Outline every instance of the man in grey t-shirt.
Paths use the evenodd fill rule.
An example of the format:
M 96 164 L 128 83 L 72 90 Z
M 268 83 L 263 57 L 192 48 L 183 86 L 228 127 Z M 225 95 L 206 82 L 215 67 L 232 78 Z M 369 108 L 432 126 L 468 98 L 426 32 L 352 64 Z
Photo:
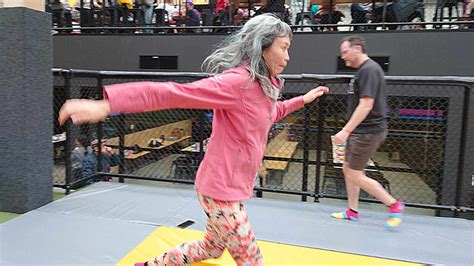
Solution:
M 367 97 L 373 99 L 373 106 L 365 118 L 352 132 L 361 134 L 370 133 L 380 133 L 386 131 L 387 127 L 386 116 L 386 97 L 384 73 L 380 66 L 373 60 L 367 57 L 367 60 L 363 61 L 359 67 L 353 79 L 351 79 L 348 89 L 348 106 L 347 119 L 350 119 L 356 109 L 361 102 L 360 98 Z
M 386 223 L 387 228 L 395 228 L 401 223 L 404 207 L 404 203 L 393 198 L 377 181 L 366 176 L 364 170 L 369 160 L 375 153 L 377 149 L 382 143 L 387 135 L 385 81 L 383 71 L 379 65 L 367 56 L 365 40 L 360 36 L 355 35 L 342 38 L 340 46 L 341 57 L 347 66 L 358 69 L 349 85 L 348 91 L 348 121 L 341 131 L 336 134 L 333 139 L 335 144 L 340 144 L 347 142 L 345 157 L 343 168 L 348 198 L 348 207 L 347 211 L 330 214 L 334 218 L 358 221 L 358 201 L 361 188 L 365 191 L 378 199 L 388 206 L 389 217 Z

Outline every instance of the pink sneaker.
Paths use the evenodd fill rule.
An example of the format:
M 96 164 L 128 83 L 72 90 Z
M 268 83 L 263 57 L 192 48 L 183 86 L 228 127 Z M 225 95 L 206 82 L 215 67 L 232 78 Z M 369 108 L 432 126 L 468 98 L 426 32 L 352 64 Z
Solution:
M 389 214 L 389 217 L 386 222 L 386 227 L 389 229 L 394 229 L 399 226 L 402 221 L 404 212 L 405 206 L 404 202 L 398 201 L 391 206 L 390 206 L 388 210 Z
M 139 263 L 135 263 L 134 266 L 147 266 L 147 262 L 141 262 Z
M 353 221 L 358 221 L 359 219 L 359 215 L 350 209 L 345 210 L 347 211 L 341 212 L 333 213 L 332 212 L 331 217 L 338 219 L 345 219 Z

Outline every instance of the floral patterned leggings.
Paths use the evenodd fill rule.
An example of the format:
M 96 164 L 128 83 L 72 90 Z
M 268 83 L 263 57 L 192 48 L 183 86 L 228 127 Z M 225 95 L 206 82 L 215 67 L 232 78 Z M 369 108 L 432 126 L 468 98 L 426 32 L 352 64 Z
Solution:
M 185 265 L 212 258 L 217 258 L 221 256 L 226 248 L 238 265 L 263 265 L 263 258 L 250 225 L 246 211 L 242 202 L 236 201 L 223 201 L 217 200 L 198 194 L 199 201 L 207 216 L 207 225 L 204 239 L 197 241 L 185 243 L 159 256 L 148 262 L 148 265 Z

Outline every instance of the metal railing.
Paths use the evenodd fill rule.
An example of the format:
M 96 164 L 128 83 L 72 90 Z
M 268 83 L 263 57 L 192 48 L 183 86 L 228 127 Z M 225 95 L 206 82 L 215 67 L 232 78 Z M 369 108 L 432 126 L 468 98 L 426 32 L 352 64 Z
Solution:
M 412 0 L 408 1 L 373 1 L 365 4 L 359 3 L 336 3 L 336 1 L 329 2 L 323 5 L 312 5 L 307 1 L 291 1 L 285 9 L 277 12 L 272 12 L 280 17 L 287 23 L 292 26 L 294 31 L 318 32 L 335 31 L 409 30 L 457 30 L 462 29 L 471 31 L 474 27 L 474 13 L 468 14 L 468 4 L 457 1 L 427 1 Z M 224 34 L 232 32 L 252 16 L 265 12 L 263 7 L 256 3 L 250 7 L 251 11 L 222 9 L 218 14 L 214 14 L 214 8 L 206 5 L 196 7 L 201 14 L 201 27 L 180 27 L 186 24 L 186 18 L 181 18 L 162 9 L 154 8 L 152 20 L 145 22 L 143 11 L 136 2 L 134 9 L 107 5 L 90 9 L 62 8 L 57 6 L 52 10 L 53 22 L 53 31 L 62 34 L 125 34 L 162 34 L 191 33 Z M 243 16 L 234 17 L 235 13 L 244 14 Z M 177 17 L 178 21 L 172 19 Z
M 399 77 L 387 76 L 389 129 L 388 137 L 373 159 L 376 164 L 367 168 L 367 175 L 379 181 L 395 197 L 406 201 L 408 206 L 450 211 L 456 214 L 473 211 L 473 189 L 466 185 L 463 166 L 467 135 L 469 102 L 474 84 L 474 78 L 460 77 Z M 63 145 L 64 152 L 55 167 L 62 177 L 55 180 L 55 185 L 69 190 L 88 182 L 116 177 L 122 182 L 126 179 L 136 179 L 193 184 L 195 171 L 204 155 L 204 148 L 211 131 L 212 110 L 166 110 L 157 112 L 112 115 L 104 122 L 92 125 L 74 126 L 69 121 L 63 129 L 56 124 L 56 132 L 66 131 L 67 138 Z M 283 98 L 288 98 L 303 94 L 320 83 L 330 87 L 331 91 L 317 102 L 297 111 L 275 124 L 270 131 L 268 148 L 287 149 L 288 157 L 273 157 L 269 151 L 263 160 L 283 162 L 284 168 L 273 169 L 254 187 L 259 197 L 268 192 L 298 195 L 305 201 L 311 196 L 316 202 L 321 198 L 346 198 L 343 176 L 340 167 L 333 162 L 330 137 L 343 127 L 346 108 L 346 91 L 352 75 L 324 75 L 302 74 L 283 76 L 286 80 Z M 161 81 L 190 82 L 207 76 L 201 73 L 170 73 L 93 71 L 54 69 L 55 115 L 66 98 L 83 98 L 102 99 L 102 85 L 134 81 Z M 102 151 L 98 152 L 95 174 L 83 177 L 72 165 L 76 165 L 71 156 L 75 148 L 74 141 L 86 138 L 85 147 L 93 139 L 106 139 L 119 158 L 116 168 L 109 172 L 104 172 Z M 377 202 L 370 195 L 362 193 L 362 201 Z M 295 149 L 288 148 L 285 142 L 297 142 Z M 153 139 L 161 143 L 157 148 L 152 143 Z

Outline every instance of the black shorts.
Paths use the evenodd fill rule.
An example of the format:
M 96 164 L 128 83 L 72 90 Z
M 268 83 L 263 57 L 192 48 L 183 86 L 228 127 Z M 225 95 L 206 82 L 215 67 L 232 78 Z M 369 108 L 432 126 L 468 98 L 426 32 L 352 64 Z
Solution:
M 345 153 L 345 161 L 349 164 L 349 168 L 355 170 L 361 171 L 365 169 L 370 158 L 373 157 L 376 151 L 386 138 L 388 130 L 384 130 L 383 132 L 373 134 L 369 133 L 362 134 L 354 133 L 350 135 L 347 141 L 347 145 Z

